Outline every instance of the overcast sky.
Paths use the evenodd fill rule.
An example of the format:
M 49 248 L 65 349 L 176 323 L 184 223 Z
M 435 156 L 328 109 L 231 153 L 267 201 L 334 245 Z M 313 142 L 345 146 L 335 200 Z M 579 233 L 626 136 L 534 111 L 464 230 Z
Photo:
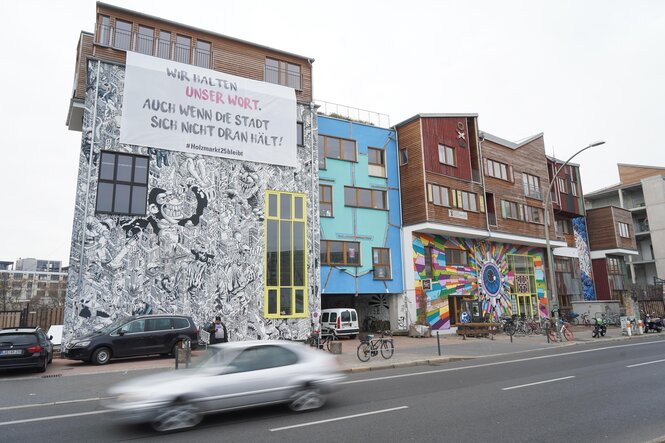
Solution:
M 665 151 L 655 131 L 665 122 L 665 1 L 563 1 L 342 1 L 202 1 L 132 1 L 108 0 L 113 4 L 211 31 L 314 58 L 314 97 L 318 99 L 389 114 L 392 125 L 418 113 L 478 113 L 480 129 L 513 142 L 544 131 L 547 153 L 565 159 L 594 140 L 606 140 L 606 144 L 580 154 L 574 161 L 581 165 L 584 191 L 589 192 L 618 182 L 617 163 L 665 166 Z M 95 2 L 91 0 L 60 1 L 0 0 L 0 34 L 4 54 L 0 77 L 2 88 L 0 128 L 0 260 L 13 261 L 20 257 L 48 258 L 68 263 L 81 133 L 68 131 L 65 122 L 73 84 L 76 52 L 80 31 L 94 32 Z

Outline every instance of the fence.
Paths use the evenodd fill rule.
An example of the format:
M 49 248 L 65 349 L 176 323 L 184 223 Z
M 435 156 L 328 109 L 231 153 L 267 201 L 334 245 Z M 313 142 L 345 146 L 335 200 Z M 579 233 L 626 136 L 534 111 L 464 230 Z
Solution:
M 51 325 L 62 325 L 64 317 L 64 307 L 58 308 L 40 308 L 32 310 L 25 309 L 20 311 L 0 311 L 0 328 L 4 328 L 22 326 L 39 326 L 47 332 Z

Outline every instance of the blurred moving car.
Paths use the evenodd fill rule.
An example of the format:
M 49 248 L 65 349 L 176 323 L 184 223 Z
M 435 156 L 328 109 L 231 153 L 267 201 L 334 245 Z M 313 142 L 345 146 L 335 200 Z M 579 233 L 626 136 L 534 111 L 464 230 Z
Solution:
M 19 327 L 15 328 L 10 328 L 0 329 L 0 369 L 34 368 L 39 372 L 45 372 L 53 357 L 53 347 L 50 340 L 52 337 L 46 335 L 42 329 L 38 327 Z
M 197 368 L 142 377 L 111 387 L 109 393 L 112 397 L 106 405 L 118 420 L 128 423 L 149 423 L 156 431 L 168 431 L 196 426 L 201 420 L 203 415 L 235 409 L 286 402 L 293 411 L 303 411 L 319 408 L 325 404 L 327 396 L 344 377 L 339 371 L 336 359 L 331 355 L 296 342 L 282 341 L 252 341 L 227 343 L 209 346 L 207 357 Z
M 84 337 L 77 338 L 68 343 L 65 350 L 60 354 L 63 358 L 86 361 L 99 365 L 103 365 L 107 363 L 113 358 L 157 354 L 163 355 L 174 354 L 177 346 L 184 340 L 190 340 L 192 350 L 198 346 L 198 329 L 190 316 L 161 314 L 159 315 L 150 315 L 132 316 L 118 319 L 112 323 Z

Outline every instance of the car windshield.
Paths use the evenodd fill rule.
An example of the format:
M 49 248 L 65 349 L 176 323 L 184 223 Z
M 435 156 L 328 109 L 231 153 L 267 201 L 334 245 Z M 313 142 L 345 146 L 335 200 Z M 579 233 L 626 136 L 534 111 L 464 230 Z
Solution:
M 94 330 L 95 333 L 106 334 L 111 332 L 118 328 L 127 322 L 130 318 L 126 317 L 127 318 L 121 318 L 116 320 L 108 325 L 105 326 Z
M 0 336 L 0 345 L 8 344 L 15 345 L 22 345 L 33 344 L 37 343 L 37 337 L 33 334 L 7 334 Z

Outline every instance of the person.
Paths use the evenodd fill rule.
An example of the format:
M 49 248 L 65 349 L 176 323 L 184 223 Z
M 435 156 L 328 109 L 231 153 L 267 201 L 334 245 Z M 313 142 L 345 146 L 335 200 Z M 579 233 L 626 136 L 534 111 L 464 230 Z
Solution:
M 222 321 L 220 316 L 216 316 L 214 321 L 210 327 L 209 331 L 210 335 L 210 344 L 223 343 L 228 342 L 228 337 L 227 330 L 225 325 Z

